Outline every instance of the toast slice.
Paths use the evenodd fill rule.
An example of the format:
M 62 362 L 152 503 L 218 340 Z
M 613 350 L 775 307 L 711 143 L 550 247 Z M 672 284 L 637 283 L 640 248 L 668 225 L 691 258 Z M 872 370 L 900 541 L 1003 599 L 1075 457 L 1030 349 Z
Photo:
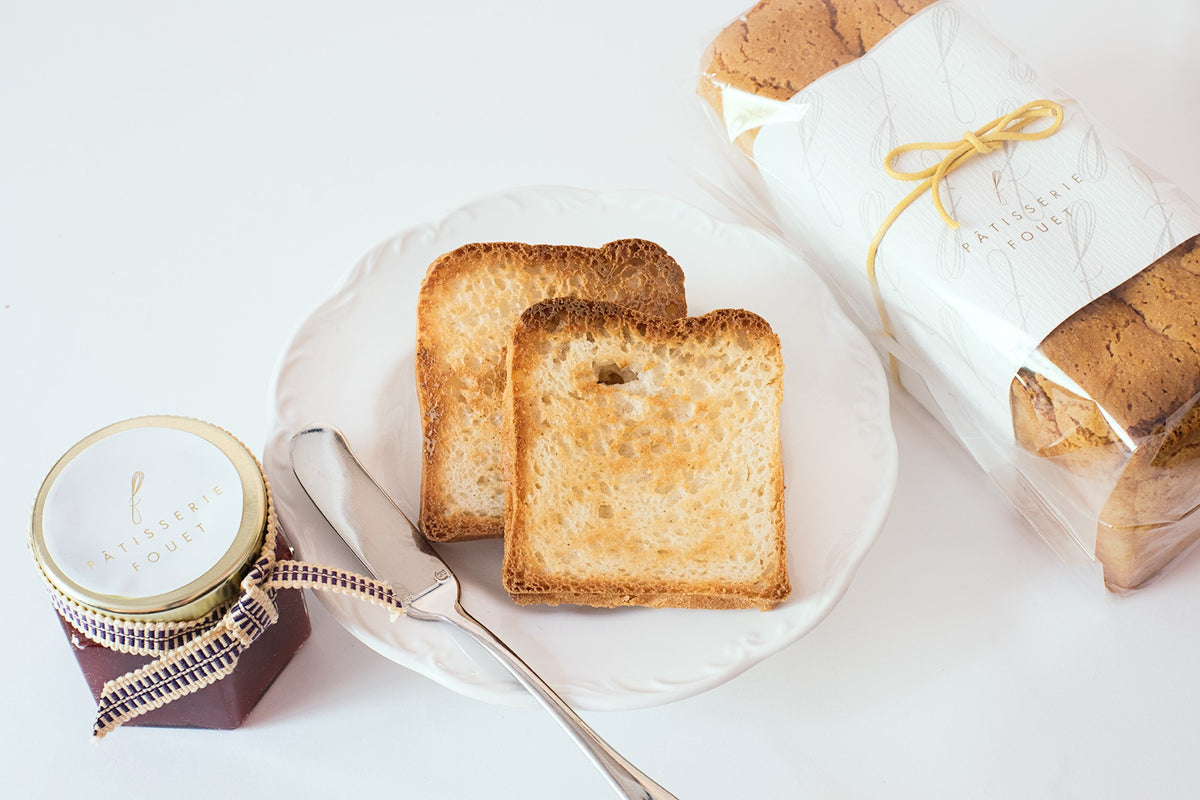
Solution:
M 417 314 L 416 378 L 423 431 L 420 525 L 425 536 L 434 541 L 454 541 L 503 536 L 503 481 L 501 459 L 502 396 L 505 377 L 505 354 L 511 329 L 521 312 L 538 300 L 559 296 L 593 297 L 628 305 L 649 314 L 676 317 L 686 314 L 683 271 L 661 246 L 641 239 L 614 241 L 599 248 L 511 243 L 479 243 L 466 245 L 438 258 L 428 269 L 419 294 Z
M 713 608 L 774 608 L 790 594 L 785 552 L 784 487 L 779 426 L 783 368 L 779 339 L 761 317 L 744 310 L 723 309 L 693 318 L 662 320 L 605 302 L 555 298 L 526 309 L 513 329 L 505 393 L 506 526 L 502 576 L 504 587 L 517 603 Z

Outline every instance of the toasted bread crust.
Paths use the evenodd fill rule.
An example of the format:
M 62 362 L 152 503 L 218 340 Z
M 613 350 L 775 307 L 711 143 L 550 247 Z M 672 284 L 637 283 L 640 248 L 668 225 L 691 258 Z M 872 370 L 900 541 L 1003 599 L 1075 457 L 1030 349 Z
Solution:
M 420 526 L 427 537 L 436 541 L 454 541 L 503 536 L 503 497 L 500 452 L 501 406 L 507 336 L 518 314 L 533 302 L 552 296 L 583 296 L 610 299 L 653 315 L 680 316 L 686 313 L 683 270 L 662 247 L 641 239 L 618 240 L 597 248 L 504 242 L 467 244 L 438 258 L 429 267 L 418 297 L 416 376 L 423 431 Z
M 505 393 L 504 457 L 506 485 L 503 585 L 517 603 L 708 608 L 773 608 L 790 595 L 786 558 L 782 455 L 778 429 L 783 367 L 778 338 L 763 318 L 745 310 L 725 309 L 694 318 L 660 320 L 609 303 L 559 299 L 540 302 L 524 312 L 514 328 Z M 707 368 L 699 359 L 712 360 L 707 369 L 736 371 L 741 363 L 758 370 L 741 381 L 739 398 L 703 398 L 704 389 L 689 389 Z M 543 424 L 540 409 L 554 390 L 578 400 L 578 422 L 565 432 Z M 630 371 L 633 364 L 596 365 L 585 354 L 565 355 L 572 342 L 600 353 L 612 353 L 617 338 L 643 353 L 640 376 Z M 613 393 L 603 373 L 623 369 L 631 383 L 642 380 L 636 402 Z M 568 362 L 555 371 L 574 370 L 574 384 L 555 390 L 536 384 L 552 361 Z M 547 567 L 548 554 L 575 554 L 590 560 L 576 571 Z M 715 421 L 722 428 L 708 453 L 691 446 Z M 551 541 L 562 533 L 552 519 L 564 516 L 577 523 L 564 546 Z M 612 521 L 588 516 L 596 503 L 608 508 Z M 724 566 L 744 557 L 758 566 L 740 570 Z M 744 436 L 748 413 L 763 431 Z M 721 482 L 731 468 L 739 473 L 735 487 Z M 745 522 L 721 503 L 739 503 Z M 748 451 L 760 457 L 739 461 L 735 454 Z M 598 564 L 605 559 L 619 564 L 617 571 Z M 612 484 L 613 494 L 603 496 L 601 487 Z M 690 482 L 703 488 L 680 488 Z

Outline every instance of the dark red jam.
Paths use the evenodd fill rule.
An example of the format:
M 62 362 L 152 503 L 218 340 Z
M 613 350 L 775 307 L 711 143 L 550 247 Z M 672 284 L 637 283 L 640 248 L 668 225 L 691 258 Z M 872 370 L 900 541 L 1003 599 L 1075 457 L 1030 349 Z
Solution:
M 174 727 L 217 729 L 238 728 L 311 633 L 311 627 L 301 589 L 282 589 L 277 592 L 278 621 L 268 627 L 242 654 L 234 671 L 221 680 L 126 722 L 127 726 Z M 93 642 L 60 616 L 60 621 L 92 693 L 98 702 L 104 684 L 152 661 L 152 657 L 118 652 Z M 293 557 L 290 546 L 280 534 L 277 538 L 276 558 L 281 560 Z

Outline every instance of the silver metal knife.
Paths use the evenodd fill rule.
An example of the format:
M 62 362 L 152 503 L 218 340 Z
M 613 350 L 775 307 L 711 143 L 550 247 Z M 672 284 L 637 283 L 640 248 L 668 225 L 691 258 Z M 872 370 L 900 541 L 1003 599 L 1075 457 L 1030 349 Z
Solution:
M 605 743 L 533 670 L 489 630 L 461 608 L 459 583 L 448 566 L 352 453 L 343 435 L 334 428 L 314 427 L 296 434 L 291 441 L 292 470 L 316 507 L 376 579 L 389 584 L 401 601 L 405 614 L 414 619 L 450 623 L 469 635 L 489 652 L 550 712 L 621 795 L 632 800 L 678 800 Z

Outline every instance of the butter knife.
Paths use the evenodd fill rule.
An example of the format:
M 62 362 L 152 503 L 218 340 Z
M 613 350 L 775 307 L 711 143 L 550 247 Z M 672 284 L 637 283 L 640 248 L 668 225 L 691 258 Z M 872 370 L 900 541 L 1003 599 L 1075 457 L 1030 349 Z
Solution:
M 467 613 L 460 604 L 460 585 L 450 568 L 353 454 L 340 430 L 326 427 L 313 427 L 296 434 L 290 443 L 293 471 L 312 502 L 373 576 L 393 588 L 407 616 L 418 620 L 449 623 L 462 630 L 488 651 L 550 712 L 622 797 L 632 800 L 677 800 L 671 794 L 631 764 L 603 740 L 532 669 L 487 628 Z

